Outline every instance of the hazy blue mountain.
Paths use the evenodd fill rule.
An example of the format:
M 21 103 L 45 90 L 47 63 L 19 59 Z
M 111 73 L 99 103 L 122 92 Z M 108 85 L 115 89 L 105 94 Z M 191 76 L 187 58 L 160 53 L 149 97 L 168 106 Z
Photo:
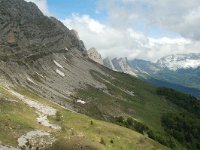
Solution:
M 189 54 L 177 54 L 167 56 L 160 59 L 155 63 L 149 61 L 136 59 L 134 60 L 129 61 L 129 64 L 139 72 L 139 76 L 147 81 L 155 83 L 157 85 L 171 87 L 196 96 L 200 96 L 199 92 L 200 90 L 200 54 L 191 53 Z

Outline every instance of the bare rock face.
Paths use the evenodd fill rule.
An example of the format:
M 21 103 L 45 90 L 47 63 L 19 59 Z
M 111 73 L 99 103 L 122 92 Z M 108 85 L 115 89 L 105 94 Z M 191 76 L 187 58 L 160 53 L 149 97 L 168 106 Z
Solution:
M 121 72 L 122 72 L 135 76 L 137 76 L 137 71 L 131 67 L 130 66 L 128 62 L 128 60 L 125 56 L 124 58 L 115 58 L 112 60 L 113 66 L 114 64 L 115 69 Z
M 124 58 L 115 58 L 111 60 L 108 56 L 107 58 L 103 60 L 104 64 L 104 66 L 106 66 L 108 68 L 112 69 L 112 70 L 121 72 L 129 74 L 135 76 L 137 76 L 137 71 L 133 68 L 131 67 L 126 57 Z
M 78 32 L 76 30 L 72 29 L 71 31 L 76 37 L 76 38 L 80 40 L 80 38 Z
M 22 0 L 0 0 L 0 45 L 1 49 L 0 54 L 0 58 L 4 59 L 5 61 L 10 60 L 19 60 L 28 59 L 31 57 L 39 57 L 45 54 L 51 53 L 57 51 L 62 51 L 66 47 L 77 47 L 80 51 L 84 51 L 85 49 L 83 42 L 79 40 L 74 32 L 65 27 L 63 24 L 56 19 L 51 17 L 44 16 L 34 3 L 29 2 L 29 3 Z
M 91 48 L 88 50 L 88 54 L 89 58 L 98 63 L 103 65 L 103 60 L 101 56 L 95 48 Z
M 104 66 L 112 70 L 116 71 L 116 70 L 113 64 L 111 59 L 108 57 L 104 59 L 103 62 Z

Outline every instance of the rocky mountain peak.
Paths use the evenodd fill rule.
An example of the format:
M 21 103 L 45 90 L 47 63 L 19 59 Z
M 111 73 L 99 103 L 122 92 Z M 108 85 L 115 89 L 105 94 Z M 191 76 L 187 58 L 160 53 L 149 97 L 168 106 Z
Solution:
M 112 59 L 110 57 L 106 57 L 108 58 L 103 59 L 103 62 L 104 66 L 105 66 L 110 69 L 116 71 L 116 70 L 112 62 Z
M 41 57 L 44 53 L 46 54 L 55 52 L 62 51 L 67 47 L 69 49 L 74 47 L 81 51 L 85 51 L 85 48 L 83 42 L 79 40 L 73 30 L 72 31 L 65 27 L 61 22 L 54 18 L 45 17 L 35 4 L 30 2 L 26 2 L 23 0 L 0 0 L 0 45 L 1 49 L 0 56 L 4 61 L 9 60 L 14 60 L 16 61 L 32 57 L 37 57 L 35 58 Z
M 76 30 L 72 29 L 71 31 L 73 35 L 74 34 L 75 37 L 80 40 L 80 38 L 78 32 Z
M 111 60 L 108 56 L 107 58 L 103 60 L 104 64 L 104 66 L 105 66 L 115 71 L 123 72 L 134 76 L 138 76 L 136 74 L 137 71 L 133 68 L 131 67 L 128 61 L 127 57 L 115 58 Z
M 93 47 L 88 50 L 88 54 L 89 58 L 96 62 L 100 64 L 103 64 L 103 60 L 102 57 L 94 47 Z
M 127 57 L 122 57 L 120 58 L 115 58 L 112 60 L 113 64 L 116 69 L 117 70 L 121 72 L 123 72 L 134 76 L 138 76 L 136 74 L 137 71 L 129 65 L 129 63 Z

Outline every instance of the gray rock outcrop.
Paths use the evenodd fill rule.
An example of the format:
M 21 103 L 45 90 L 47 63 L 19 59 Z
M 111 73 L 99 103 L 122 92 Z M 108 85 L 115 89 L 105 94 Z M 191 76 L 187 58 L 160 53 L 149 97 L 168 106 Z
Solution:
M 113 64 L 111 59 L 108 57 L 104 59 L 103 58 L 103 62 L 104 66 L 105 66 L 110 69 L 116 71 L 116 70 Z
M 98 63 L 103 65 L 103 61 L 102 57 L 94 47 L 92 48 L 91 48 L 87 51 L 88 53 L 89 58 Z
M 23 0 L 1 0 L 0 3 L 0 47 L 1 49 L 0 54 L 0 58 L 5 60 L 5 61 L 9 60 L 13 60 L 17 61 L 26 59 L 42 57 L 43 55 L 55 52 L 59 52 L 63 51 L 65 47 L 71 48 L 75 47 L 81 51 L 86 51 L 83 42 L 78 39 L 75 33 L 64 26 L 61 22 L 56 19 L 52 17 L 51 18 L 44 16 L 35 4 L 30 2 L 26 2 Z
M 136 70 L 130 66 L 127 58 L 126 57 L 122 58 L 115 58 L 111 60 L 108 56 L 107 58 L 103 60 L 104 64 L 104 66 L 106 66 L 108 68 L 112 69 L 112 70 L 121 72 L 129 74 L 135 76 L 137 76 L 137 70 Z

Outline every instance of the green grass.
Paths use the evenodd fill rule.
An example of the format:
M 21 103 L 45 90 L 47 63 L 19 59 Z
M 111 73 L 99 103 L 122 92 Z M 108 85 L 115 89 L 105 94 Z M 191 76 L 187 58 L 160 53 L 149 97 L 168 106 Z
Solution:
M 56 117 L 49 117 L 49 120 L 61 126 L 62 130 L 59 131 L 44 127 L 36 122 L 37 115 L 34 110 L 10 94 L 9 90 L 2 87 L 1 86 L 0 91 L 3 97 L 7 97 L 9 99 L 17 100 L 17 102 L 11 102 L 0 100 L 1 105 L 0 106 L 1 113 L 0 114 L 0 139 L 1 143 L 8 145 L 17 146 L 17 138 L 29 131 L 40 129 L 51 132 L 58 140 L 52 147 L 49 147 L 49 149 L 55 149 L 55 147 L 62 149 L 71 148 L 77 149 L 77 143 L 83 147 L 90 149 L 114 150 L 121 149 L 129 150 L 136 149 L 158 149 L 163 150 L 167 148 L 156 142 L 136 132 L 126 128 L 110 123 L 94 119 L 90 117 L 77 113 L 73 113 L 66 110 L 53 103 L 47 99 L 41 97 L 31 91 L 18 87 L 17 90 L 19 93 L 24 95 L 41 103 L 48 105 L 57 109 L 61 113 L 62 117 L 61 121 L 56 121 Z M 103 137 L 105 145 L 100 143 L 100 142 Z M 91 126 L 91 119 L 94 122 Z M 3 126 L 7 123 L 8 127 Z M 112 140 L 114 142 L 109 142 Z M 8 128 L 10 127 L 13 129 Z
M 87 89 L 81 89 L 77 92 L 77 96 L 87 102 L 87 105 L 80 107 L 80 112 L 92 117 L 108 121 L 113 122 L 113 117 L 118 116 L 131 117 L 145 125 L 149 127 L 155 134 L 163 137 L 164 139 L 167 138 L 167 134 L 161 124 L 161 118 L 164 114 L 168 113 L 172 113 L 177 114 L 181 112 L 187 112 L 184 109 L 179 107 L 168 100 L 164 97 L 160 96 L 156 93 L 156 89 L 155 87 L 129 75 L 123 73 L 119 73 L 115 72 L 102 68 L 107 75 L 95 71 L 91 71 L 91 75 L 92 75 L 94 79 L 106 85 L 107 89 L 99 89 L 88 85 Z M 176 149 L 183 149 L 183 147 L 175 140 L 176 145 Z M 134 91 L 134 96 L 130 95 L 125 91 Z
M 88 105 L 81 108 L 81 112 L 93 117 L 101 119 L 109 119 L 112 115 L 116 116 L 125 115 L 130 116 L 143 123 L 147 125 L 154 130 L 163 131 L 161 124 L 160 118 L 163 113 L 174 112 L 178 112 L 179 110 L 176 105 L 173 104 L 161 97 L 156 94 L 156 89 L 152 86 L 144 82 L 129 76 L 129 75 L 112 72 L 108 72 L 116 79 L 112 79 L 104 75 L 91 71 L 93 77 L 100 82 L 104 83 L 107 87 L 108 91 L 111 94 L 106 94 L 103 90 L 95 88 L 90 86 L 86 89 L 82 89 L 78 91 L 78 96 L 82 98 L 83 100 L 88 101 Z M 122 90 L 134 91 L 135 96 L 131 96 Z M 104 80 L 111 82 L 109 83 L 105 82 Z
M 37 123 L 36 119 L 37 115 L 34 110 L 15 97 L 10 94 L 9 90 L 3 87 L 0 87 L 0 93 L 9 99 L 17 100 L 17 103 L 1 101 L 1 110 L 0 119 L 1 123 L 0 130 L 0 143 L 16 146 L 17 142 L 16 141 L 18 137 L 31 130 L 40 129 L 51 132 L 58 140 L 53 146 L 49 148 L 51 150 L 60 145 L 60 149 L 71 147 L 71 148 L 77 149 L 81 147 L 76 147 L 77 143 L 84 148 L 88 147 L 90 149 L 104 149 L 108 150 L 125 149 L 167 149 L 167 148 L 156 142 L 130 129 L 113 124 L 108 122 L 113 122 L 113 118 L 117 116 L 130 117 L 146 126 L 158 136 L 156 139 L 160 137 L 165 139 L 167 134 L 164 130 L 161 124 L 161 117 L 166 113 L 173 113 L 177 114 L 181 112 L 187 112 L 182 108 L 180 108 L 162 96 L 157 95 L 155 87 L 129 75 L 122 73 L 117 73 L 102 67 L 104 74 L 99 73 L 91 70 L 91 74 L 95 80 L 106 85 L 107 89 L 99 89 L 88 85 L 86 89 L 78 89 L 76 97 L 88 102 L 84 105 L 76 103 L 75 107 L 79 110 L 79 113 L 72 113 L 62 108 L 58 105 L 45 98 L 41 97 L 32 91 L 21 87 L 15 87 L 14 90 L 23 95 L 41 103 L 48 105 L 58 110 L 62 116 L 60 122 L 53 116 L 49 116 L 48 118 L 51 122 L 61 126 L 62 130 L 58 131 L 45 127 Z M 184 148 L 176 142 L 176 149 L 182 149 Z M 133 96 L 127 92 L 134 92 L 134 96 Z M 8 128 L 5 124 L 9 124 Z M 90 124 L 92 120 L 93 125 Z
M 0 140 L 2 143 L 14 146 L 18 145 L 17 144 L 17 138 L 29 131 L 33 130 L 34 129 L 42 129 L 47 130 L 47 128 L 45 128 L 37 123 L 36 119 L 37 115 L 33 109 L 29 107 L 21 101 L 13 96 L 4 88 L 0 87 L 0 93 L 2 94 L 0 100 L 0 112 L 1 110 L 0 117 Z M 16 100 L 14 101 L 7 101 L 9 100 Z

